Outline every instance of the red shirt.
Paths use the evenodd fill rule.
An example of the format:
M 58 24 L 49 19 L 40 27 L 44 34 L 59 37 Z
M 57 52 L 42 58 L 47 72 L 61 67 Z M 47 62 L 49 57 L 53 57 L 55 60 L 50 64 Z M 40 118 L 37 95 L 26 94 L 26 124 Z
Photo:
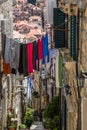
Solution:
M 30 44 L 27 44 L 27 50 L 28 62 L 28 73 L 32 73 L 33 72 L 33 68 L 32 57 L 32 52 L 33 46 L 32 48 L 32 43 L 28 43 Z
M 38 58 L 39 60 L 42 59 L 42 40 L 40 39 L 38 39 Z

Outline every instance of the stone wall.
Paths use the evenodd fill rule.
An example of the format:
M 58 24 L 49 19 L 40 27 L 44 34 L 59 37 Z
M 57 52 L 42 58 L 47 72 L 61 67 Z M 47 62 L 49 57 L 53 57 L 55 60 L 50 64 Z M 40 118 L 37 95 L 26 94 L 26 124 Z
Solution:
M 0 5 L 0 14 L 2 14 L 4 19 L 5 19 L 5 23 L 6 25 L 5 30 L 6 28 L 5 33 L 10 37 L 12 34 L 12 0 L 9 0 L 5 2 Z
M 77 96 L 78 96 L 77 93 L 77 87 L 76 74 L 75 69 L 76 63 L 73 61 L 69 62 L 66 62 L 63 67 L 63 81 L 64 85 L 69 85 L 70 86 L 70 90 L 69 90 L 71 94 L 69 96 L 68 94 L 69 98 L 68 99 L 66 94 L 66 108 L 67 106 L 66 112 L 66 116 L 67 126 L 67 130 L 76 130 L 77 128 L 77 123 L 78 117 L 77 119 L 78 111 L 78 103 L 77 99 L 78 101 Z
M 82 33 L 81 42 L 82 40 L 80 49 L 81 61 L 81 69 L 85 71 L 87 71 L 87 52 L 86 54 L 87 50 L 87 8 L 83 14 L 83 18 L 81 20 L 81 25 Z
M 6 34 L 8 37 L 12 37 L 12 0 L 3 0 L 5 1 L 0 1 L 1 2 L 0 5 L 0 53 L 2 49 L 1 46 L 1 41 L 2 43 L 1 38 L 1 34 L 2 32 Z M 6 76 L 3 75 L 2 81 L 3 89 L 2 90 L 3 98 L 2 98 L 0 107 L 2 110 L 0 114 L 2 115 L 1 119 L 2 117 L 2 128 L 3 130 L 5 126 L 6 128 L 6 123 L 7 109 L 8 106 L 6 105 L 10 104 L 8 102 L 8 91 L 7 93 L 8 87 L 7 89 L 8 84 Z M 5 26 L 2 26 L 1 21 L 3 21 Z M 1 53 L 0 56 L 1 58 Z M 1 67 L 0 69 L 2 69 Z

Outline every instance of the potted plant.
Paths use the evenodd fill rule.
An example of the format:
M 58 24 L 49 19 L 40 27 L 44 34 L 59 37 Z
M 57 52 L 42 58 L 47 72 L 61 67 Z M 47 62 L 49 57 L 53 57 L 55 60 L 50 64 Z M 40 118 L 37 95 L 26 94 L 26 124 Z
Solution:
M 12 113 L 8 113 L 7 116 L 7 129 L 11 124 L 11 119 L 13 116 L 13 114 Z
M 45 128 L 53 130 L 54 128 L 57 129 L 59 128 L 59 118 L 58 107 L 59 97 L 58 96 L 54 96 L 46 107 L 43 112 L 43 118 L 44 116 L 43 120 L 43 124 Z M 54 113 L 54 111 L 55 111 L 55 112 Z
M 24 124 L 20 124 L 19 127 L 20 130 L 26 130 L 26 125 Z
M 15 130 L 16 127 L 15 124 L 11 124 L 9 127 L 9 130 Z
M 29 129 L 34 120 L 34 109 L 30 108 L 27 108 L 26 113 L 25 111 L 24 122 Z

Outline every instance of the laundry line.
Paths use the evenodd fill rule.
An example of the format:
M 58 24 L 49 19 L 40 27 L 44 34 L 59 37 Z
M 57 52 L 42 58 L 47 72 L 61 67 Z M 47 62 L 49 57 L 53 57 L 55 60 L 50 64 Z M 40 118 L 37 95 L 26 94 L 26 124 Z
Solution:
M 25 38 L 27 37 L 20 38 L 22 37 L 18 38 L 14 38 L 12 39 L 18 42 L 29 43 L 36 41 L 37 43 L 38 39 L 42 39 L 42 37 L 46 35 L 47 32 L 43 32 L 42 35 L 36 35 L 35 38 Z M 36 39 L 36 37 L 37 37 L 37 38 Z
M 14 41 L 16 41 L 20 43 L 20 42 L 24 44 L 30 43 L 36 41 L 38 41 L 38 39 L 32 38 L 13 38 Z

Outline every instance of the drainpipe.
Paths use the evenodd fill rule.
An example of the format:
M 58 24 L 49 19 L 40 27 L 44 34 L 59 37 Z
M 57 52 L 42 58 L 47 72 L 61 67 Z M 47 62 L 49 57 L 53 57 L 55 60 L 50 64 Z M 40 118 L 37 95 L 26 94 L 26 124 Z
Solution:
M 61 110 L 61 88 L 59 88 L 59 130 L 63 130 L 62 129 L 61 123 L 62 125 L 61 118 L 62 120 L 61 115 L 62 117 Z
M 81 47 L 82 49 L 81 37 L 82 33 L 81 35 L 82 20 L 82 13 L 79 9 L 78 11 L 77 24 L 77 63 L 76 67 L 77 73 L 77 78 L 80 74 L 80 70 L 81 68 L 80 69 L 81 59 Z M 78 125 L 77 123 L 78 127 L 78 130 L 81 130 L 81 93 L 80 89 L 81 91 L 79 84 L 77 80 L 78 92 Z

